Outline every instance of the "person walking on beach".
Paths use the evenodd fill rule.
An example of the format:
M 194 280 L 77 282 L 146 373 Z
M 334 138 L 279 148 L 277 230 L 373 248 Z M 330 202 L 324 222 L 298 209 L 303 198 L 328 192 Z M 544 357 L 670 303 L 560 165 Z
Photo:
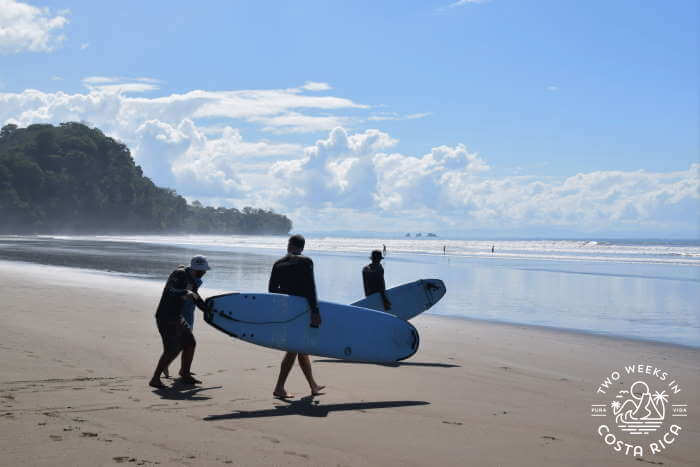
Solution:
M 391 303 L 385 293 L 386 287 L 384 277 L 384 270 L 381 264 L 381 260 L 383 259 L 381 251 L 377 250 L 372 250 L 370 258 L 372 262 L 364 267 L 362 272 L 365 296 L 368 296 L 374 293 L 380 293 L 383 301 L 384 309 L 387 311 L 391 309 Z
M 386 246 L 387 245 L 383 244 L 383 255 L 385 258 L 386 254 Z
M 495 250 L 495 245 L 492 245 L 491 251 L 492 253 L 493 254 Z
M 287 248 L 287 254 L 274 263 L 271 273 L 268 288 L 268 292 L 298 296 L 306 298 L 310 308 L 310 326 L 317 329 L 322 322 L 317 299 L 312 260 L 302 254 L 305 244 L 304 236 L 296 234 L 289 238 Z M 311 363 L 308 354 L 287 352 L 282 361 L 280 371 L 276 385 L 273 391 L 274 396 L 280 398 L 288 398 L 293 396 L 285 390 L 285 383 L 296 359 L 297 359 L 311 389 L 311 395 L 319 395 L 325 387 L 317 384 L 313 377 Z
M 156 388 L 166 388 L 160 379 L 160 375 L 165 371 L 178 354 L 182 351 L 182 361 L 180 371 L 180 381 L 189 384 L 197 384 L 202 382 L 192 377 L 191 366 L 194 356 L 196 342 L 192 333 L 193 314 L 195 306 L 205 311 L 205 304 L 197 293 L 203 276 L 210 268 L 206 258 L 199 255 L 192 258 L 189 267 L 180 266 L 171 273 L 165 285 L 156 313 L 156 321 L 162 340 L 164 349 L 149 385 Z M 185 316 L 190 317 L 192 321 L 188 322 Z

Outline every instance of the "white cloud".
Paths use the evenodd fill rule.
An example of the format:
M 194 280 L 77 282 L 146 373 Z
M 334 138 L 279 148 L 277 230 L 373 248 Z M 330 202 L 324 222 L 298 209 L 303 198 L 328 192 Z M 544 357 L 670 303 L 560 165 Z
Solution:
M 157 86 L 159 82 L 151 78 L 92 77 L 84 79 L 89 92 L 80 94 L 47 93 L 29 89 L 21 93 L 0 93 L 0 125 L 13 122 L 22 126 L 39 122 L 88 121 L 130 146 L 135 160 L 157 184 L 174 188 L 187 197 L 224 205 L 270 207 L 291 216 L 297 228 L 318 231 L 362 226 L 362 230 L 395 230 L 428 231 L 492 228 L 513 234 L 527 227 L 565 227 L 580 231 L 651 230 L 658 232 L 697 232 L 696 215 L 700 206 L 700 164 L 694 164 L 687 170 L 666 173 L 638 171 L 599 171 L 558 178 L 532 176 L 493 176 L 486 158 L 467 149 L 464 144 L 436 146 L 421 156 L 396 151 L 398 140 L 378 129 L 348 130 L 344 122 L 360 123 L 362 119 L 338 113 L 367 107 L 349 100 L 331 96 L 327 99 L 307 96 L 297 89 L 205 92 L 199 91 L 155 97 L 130 96 L 127 91 L 117 93 L 109 86 L 126 83 Z M 304 134 L 281 136 L 280 131 L 315 131 L 340 123 L 315 142 L 304 142 Z M 251 124 L 256 130 L 274 130 L 268 139 L 252 138 Z M 380 115 L 399 116 L 390 111 Z
M 470 4 L 480 4 L 487 3 L 491 0 L 459 0 L 447 6 L 451 8 L 463 6 Z
M 86 50 L 88 47 L 89 49 L 90 43 L 85 42 L 87 43 L 83 43 L 80 45 L 80 49 L 82 50 Z
M 151 91 L 159 89 L 161 81 L 151 78 L 135 78 L 113 77 L 106 77 L 95 76 L 84 78 L 82 81 L 85 86 L 92 91 L 103 91 L 109 93 L 139 93 Z
M 551 85 L 547 87 L 547 89 L 548 91 L 555 92 L 559 90 L 559 87 L 554 85 Z
M 319 82 L 307 81 L 301 88 L 306 90 L 313 91 L 323 91 L 332 89 L 332 87 L 327 83 L 323 82 Z
M 59 33 L 68 22 L 66 10 L 55 15 L 47 8 L 38 8 L 31 5 L 13 0 L 0 0 L 0 54 L 11 54 L 23 52 L 49 52 L 57 48 L 65 40 L 65 36 Z
M 366 119 L 369 121 L 376 121 L 399 120 L 405 120 L 422 119 L 433 114 L 430 112 L 408 114 L 403 116 L 397 113 L 393 112 L 383 112 L 379 114 L 371 116 Z

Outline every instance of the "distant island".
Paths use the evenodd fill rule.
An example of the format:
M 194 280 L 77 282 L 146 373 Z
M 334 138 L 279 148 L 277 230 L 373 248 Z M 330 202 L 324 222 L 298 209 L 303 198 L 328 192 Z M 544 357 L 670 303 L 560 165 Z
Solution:
M 426 236 L 429 237 L 438 237 L 438 235 L 434 233 L 427 233 Z M 415 236 L 416 238 L 420 238 L 424 235 L 423 234 L 419 232 L 420 233 L 416 233 Z M 411 234 L 406 232 L 405 237 L 411 237 Z
M 23 128 L 10 124 L 0 129 L 0 234 L 67 233 L 196 233 L 219 234 L 287 234 L 292 228 L 292 221 L 285 216 L 268 210 L 245 207 L 241 210 L 235 208 L 207 207 L 196 201 L 191 204 L 173 190 L 156 186 L 135 163 L 127 146 L 105 135 L 100 130 L 79 123 L 69 122 L 55 126 L 48 124 L 36 124 Z

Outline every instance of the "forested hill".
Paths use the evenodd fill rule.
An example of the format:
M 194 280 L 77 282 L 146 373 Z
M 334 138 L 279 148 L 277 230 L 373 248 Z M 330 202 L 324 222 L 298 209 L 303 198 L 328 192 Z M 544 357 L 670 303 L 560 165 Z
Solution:
M 241 210 L 207 207 L 196 202 L 192 206 L 173 190 L 156 186 L 135 163 L 127 147 L 104 134 L 98 129 L 75 123 L 63 123 L 58 126 L 37 124 L 22 128 L 8 124 L 0 130 L 0 233 L 187 233 L 286 234 L 292 229 L 291 221 L 285 216 L 270 211 L 246 207 Z

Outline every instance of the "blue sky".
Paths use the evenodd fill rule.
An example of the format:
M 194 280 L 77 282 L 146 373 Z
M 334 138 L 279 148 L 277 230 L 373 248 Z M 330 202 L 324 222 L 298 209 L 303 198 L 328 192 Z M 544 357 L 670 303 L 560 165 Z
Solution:
M 57 122 L 68 118 L 88 121 L 129 144 L 136 159 L 156 182 L 173 187 L 190 199 L 230 206 L 251 204 L 288 213 L 299 228 L 310 230 L 425 230 L 461 233 L 497 231 L 516 236 L 553 231 L 632 236 L 697 236 L 699 123 L 698 3 L 694 1 L 492 1 L 280 2 L 120 2 L 117 10 L 100 2 L 0 0 L 0 31 L 14 24 L 0 39 L 0 123 Z

